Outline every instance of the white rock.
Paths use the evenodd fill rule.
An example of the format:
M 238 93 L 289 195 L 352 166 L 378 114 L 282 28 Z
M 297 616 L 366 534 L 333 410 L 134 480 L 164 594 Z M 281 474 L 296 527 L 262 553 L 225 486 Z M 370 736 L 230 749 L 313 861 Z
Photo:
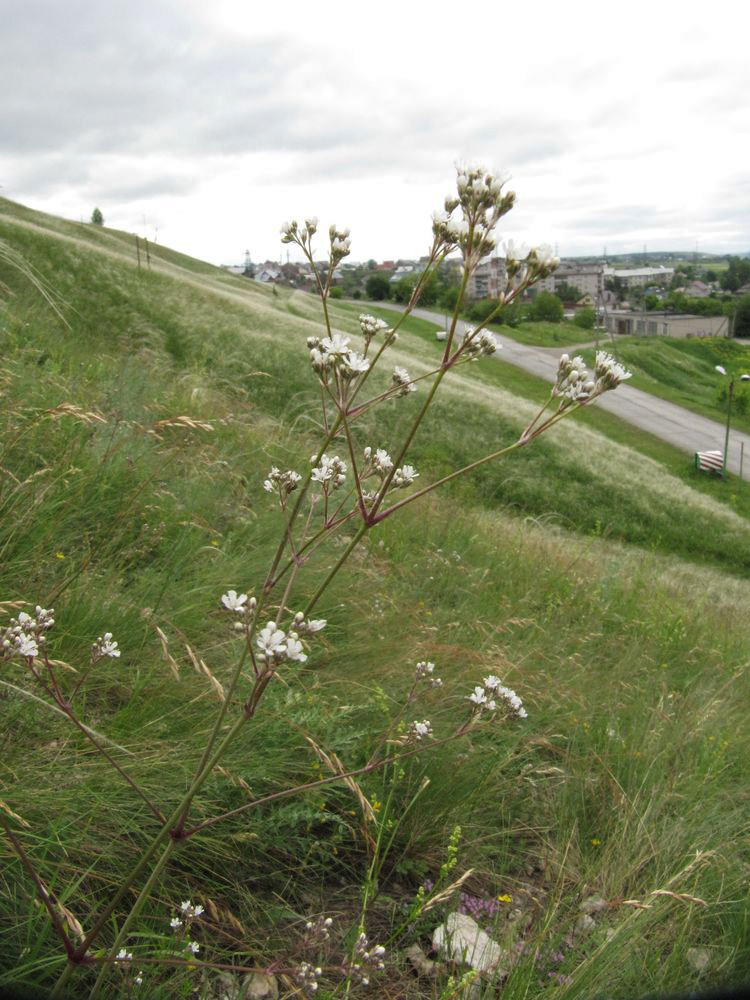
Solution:
M 435 977 L 437 967 L 436 963 L 428 959 L 424 952 L 417 944 L 413 944 L 406 952 L 406 958 L 419 976 L 431 977 Z
M 434 950 L 440 953 L 453 962 L 466 964 L 480 973 L 504 973 L 500 963 L 507 962 L 507 956 L 503 949 L 483 931 L 469 915 L 454 913 L 449 916 L 444 924 L 440 925 L 434 932 L 432 942 Z

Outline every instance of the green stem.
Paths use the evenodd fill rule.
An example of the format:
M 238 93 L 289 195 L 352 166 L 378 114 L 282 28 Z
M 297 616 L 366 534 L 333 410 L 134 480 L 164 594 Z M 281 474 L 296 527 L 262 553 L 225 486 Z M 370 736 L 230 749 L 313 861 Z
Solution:
M 129 930 L 155 886 L 175 846 L 175 841 L 170 841 L 165 847 L 161 857 L 155 866 L 149 878 L 140 893 L 133 907 L 124 922 L 114 942 L 109 950 L 112 956 L 123 946 Z M 110 970 L 110 964 L 106 963 L 102 968 L 91 992 L 89 1000 L 95 1000 Z
M 72 955 L 74 948 L 54 907 L 48 891 L 24 850 L 20 841 L 15 835 L 4 813 L 0 810 L 0 822 L 24 869 L 34 883 L 41 901 L 47 909 L 56 932 L 60 938 L 68 955 Z
M 318 588 L 315 593 L 306 606 L 303 613 L 307 617 L 317 602 L 339 571 L 370 526 L 365 523 L 359 529 L 352 539 L 342 555 Z

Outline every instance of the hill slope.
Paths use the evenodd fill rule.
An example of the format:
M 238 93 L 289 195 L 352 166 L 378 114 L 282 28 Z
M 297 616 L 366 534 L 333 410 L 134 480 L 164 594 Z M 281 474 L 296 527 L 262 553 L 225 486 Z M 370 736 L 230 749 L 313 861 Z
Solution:
M 330 624 L 310 664 L 271 688 L 264 713 L 195 802 L 201 816 L 319 777 L 305 735 L 353 767 L 366 763 L 387 721 L 398 719 L 416 660 L 435 660 L 446 684 L 413 710 L 444 733 L 482 676 L 495 672 L 523 696 L 530 718 L 362 780 L 384 835 L 379 893 L 366 915 L 374 937 L 389 944 L 388 990 L 406 997 L 441 995 L 405 971 L 401 950 L 415 940 L 424 942 L 445 911 L 437 907 L 399 937 L 405 907 L 425 878 L 436 878 L 456 822 L 463 827 L 458 870 L 477 869 L 464 888 L 475 900 L 510 896 L 516 903 L 494 917 L 494 932 L 520 953 L 503 995 L 625 996 L 687 988 L 700 979 L 687 957 L 691 948 L 712 946 L 705 982 L 738 981 L 748 970 L 745 866 L 747 717 L 750 585 L 744 578 L 750 534 L 746 520 L 670 473 L 662 464 L 597 431 L 591 422 L 568 422 L 529 450 L 384 524 L 319 608 Z M 123 658 L 98 670 L 86 687 L 86 718 L 119 747 L 120 759 L 166 810 L 186 785 L 216 714 L 215 690 L 183 650 L 187 642 L 225 685 L 237 651 L 216 604 L 226 588 L 257 589 L 278 538 L 279 518 L 260 484 L 272 464 L 301 468 L 315 440 L 315 389 L 303 342 L 317 327 L 318 306 L 309 296 L 272 291 L 162 248 L 152 248 L 151 268 L 138 271 L 128 235 L 69 223 L 0 201 L 0 237 L 19 249 L 61 301 L 66 327 L 22 276 L 4 268 L 0 278 L 10 290 L 0 313 L 3 394 L 0 595 L 8 613 L 38 602 L 56 609 L 53 655 L 71 666 L 85 663 L 92 638 L 112 630 Z M 299 961 L 302 920 L 318 911 L 336 915 L 336 939 L 356 924 L 369 862 L 368 831 L 348 790 L 334 785 L 215 827 L 184 846 L 143 915 L 132 948 L 142 955 L 164 950 L 176 901 L 191 897 L 215 908 L 199 928 L 202 954 L 212 960 L 254 966 Z M 28 696 L 32 687 L 17 663 L 2 674 L 3 801 L 30 825 L 18 831 L 47 883 L 87 929 L 153 830 L 153 819 L 64 720 Z M 457 374 L 416 445 L 414 461 L 423 475 L 440 474 L 513 436 L 534 404 L 502 387 L 479 363 Z M 63 965 L 60 949 L 11 849 L 3 841 L 0 985 L 48 986 Z M 392 355 L 416 373 L 433 358 L 434 344 L 405 332 Z M 202 974 L 150 968 L 146 996 L 171 996 Z M 405 412 L 393 405 L 368 431 L 377 445 L 396 444 Z M 596 893 L 607 902 L 589 938 L 575 935 L 580 901 Z M 336 551 L 320 553 L 302 597 L 326 574 Z M 345 307 L 334 310 L 338 328 L 354 334 L 357 321 Z M 165 663 L 155 627 L 168 637 L 179 677 Z

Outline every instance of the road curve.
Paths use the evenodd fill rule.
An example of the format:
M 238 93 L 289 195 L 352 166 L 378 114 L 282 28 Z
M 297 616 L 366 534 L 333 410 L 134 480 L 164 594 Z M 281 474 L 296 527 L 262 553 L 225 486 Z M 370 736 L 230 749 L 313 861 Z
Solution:
M 724 450 L 725 426 L 625 383 L 596 401 L 595 405 L 646 431 L 691 455 L 697 451 Z M 498 357 L 552 383 L 556 378 L 559 356 L 566 348 L 540 348 L 520 344 L 495 332 L 495 337 L 502 346 Z M 732 429 L 730 436 L 727 466 L 732 473 L 739 475 L 742 449 L 744 443 L 743 479 L 750 480 L 750 435 Z M 413 315 L 443 327 L 445 323 L 445 314 L 418 308 L 413 310 Z M 404 307 L 389 303 L 373 303 L 367 304 L 402 312 Z M 572 354 L 578 348 L 572 347 L 567 349 Z

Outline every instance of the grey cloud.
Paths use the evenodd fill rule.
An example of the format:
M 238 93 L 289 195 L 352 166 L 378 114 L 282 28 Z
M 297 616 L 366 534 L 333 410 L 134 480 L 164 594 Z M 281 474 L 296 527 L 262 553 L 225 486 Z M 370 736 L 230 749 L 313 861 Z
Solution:
M 595 233 L 604 236 L 613 233 L 626 234 L 656 227 L 666 228 L 672 224 L 679 224 L 684 218 L 684 214 L 676 210 L 663 210 L 647 204 L 635 204 L 633 205 L 608 206 L 604 205 L 596 210 L 584 211 L 560 219 L 560 225 L 580 232 Z

